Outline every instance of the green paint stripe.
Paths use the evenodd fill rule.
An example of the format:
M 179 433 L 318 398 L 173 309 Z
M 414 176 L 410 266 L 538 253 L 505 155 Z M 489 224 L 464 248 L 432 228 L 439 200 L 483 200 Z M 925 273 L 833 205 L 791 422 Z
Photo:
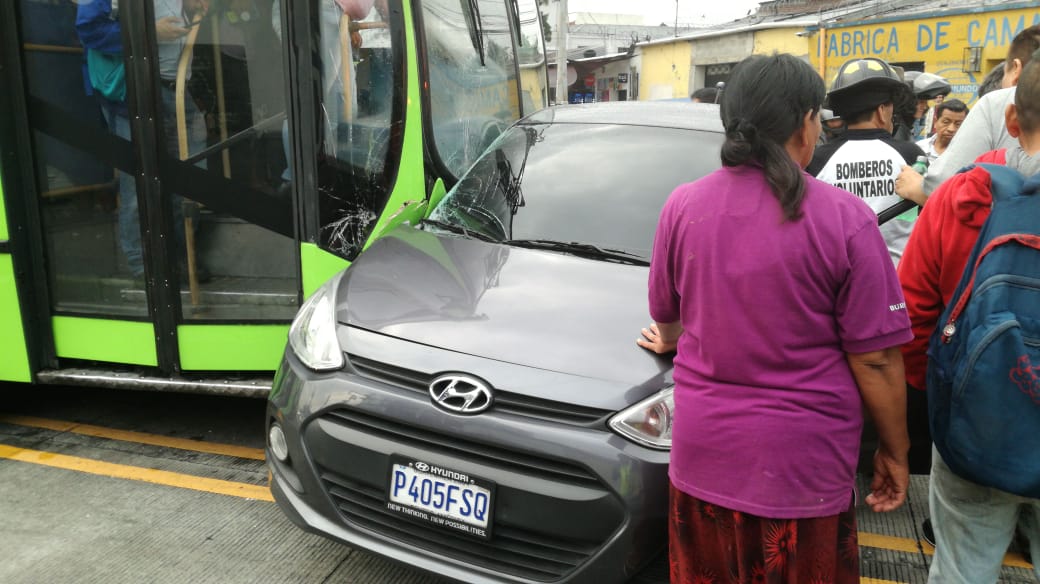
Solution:
M 0 338 L 0 380 L 27 382 L 31 382 L 31 374 L 15 279 L 12 259 L 9 254 L 1 254 L 0 259 L 0 329 L 3 333 Z
M 0 177 L 0 241 L 7 241 L 9 238 L 9 234 L 7 226 L 6 212 L 5 207 L 3 184 L 2 177 Z
M 232 325 L 183 325 L 178 327 L 178 337 L 181 369 L 193 371 L 276 371 L 286 346 L 289 324 L 260 325 L 238 324 Z
M 150 366 L 158 366 L 154 328 L 151 323 L 62 316 L 54 316 L 52 320 L 56 352 L 59 357 Z
M 304 298 L 308 298 L 312 294 L 323 284 L 335 274 L 349 266 L 351 262 L 320 249 L 317 245 L 309 243 L 302 243 L 300 251 Z

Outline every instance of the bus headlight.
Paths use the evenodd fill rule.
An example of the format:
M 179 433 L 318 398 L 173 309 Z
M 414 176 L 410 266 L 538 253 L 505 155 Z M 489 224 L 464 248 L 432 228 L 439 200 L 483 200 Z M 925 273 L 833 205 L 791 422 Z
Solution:
M 316 371 L 331 371 L 341 369 L 345 363 L 344 355 L 339 345 L 336 333 L 337 324 L 335 316 L 336 294 L 340 277 L 334 277 L 315 292 L 300 308 L 290 328 L 289 335 L 289 343 L 295 355 L 309 368 Z
M 609 424 L 614 431 L 633 442 L 656 449 L 665 450 L 670 450 L 674 410 L 674 388 L 668 388 L 643 401 L 620 412 L 610 419 Z

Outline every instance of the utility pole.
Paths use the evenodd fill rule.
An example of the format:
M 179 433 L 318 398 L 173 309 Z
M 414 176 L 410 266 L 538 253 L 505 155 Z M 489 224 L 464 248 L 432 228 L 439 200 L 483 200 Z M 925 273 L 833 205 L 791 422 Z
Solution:
M 678 38 L 678 29 L 679 7 L 679 0 L 676 0 L 675 22 L 674 25 L 674 36 Z
M 567 4 L 567 0 L 558 0 L 558 11 L 557 28 L 554 32 L 557 46 L 557 63 L 556 104 L 566 104 L 569 100 L 568 89 L 567 52 L 569 18 Z

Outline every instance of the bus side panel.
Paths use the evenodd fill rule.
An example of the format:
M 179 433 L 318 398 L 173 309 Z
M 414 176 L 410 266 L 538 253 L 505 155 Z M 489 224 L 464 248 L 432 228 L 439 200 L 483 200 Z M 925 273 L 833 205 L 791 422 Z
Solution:
M 181 369 L 187 371 L 273 371 L 277 369 L 285 349 L 289 325 L 285 324 L 235 325 L 180 325 L 177 332 Z
M 301 243 L 300 248 L 300 255 L 303 280 L 303 295 L 304 299 L 308 298 L 322 285 L 333 276 L 349 266 L 350 262 L 321 249 L 317 245 L 310 243 Z
M 8 381 L 31 382 L 31 374 L 16 286 L 13 264 L 10 254 L 0 254 L 0 331 L 4 331 L 0 338 L 0 355 L 4 355 L 0 362 L 0 380 Z M 2 199 L 0 199 L 0 240 L 6 240 L 6 230 L 2 217 Z
M 149 366 L 158 366 L 155 333 L 153 323 L 63 316 L 54 316 L 52 322 L 57 356 L 63 358 L 120 363 Z
M 0 253 L 0 332 L 0 356 L 0 380 L 9 381 L 31 382 L 32 378 L 13 266 L 12 256 L 8 253 Z M 9 237 L 6 219 L 6 211 L 2 184 L 0 184 L 0 249 L 5 252 Z
M 400 168 L 391 195 L 384 208 L 379 221 L 366 245 L 369 245 L 383 233 L 390 221 L 402 211 L 408 215 L 410 209 L 417 212 L 405 218 L 413 222 L 422 218 L 419 206 L 405 207 L 407 203 L 422 201 L 427 198 L 425 178 L 423 142 L 423 128 L 419 80 L 418 45 L 411 3 L 403 1 L 402 5 L 406 35 L 406 51 L 407 59 L 406 70 L 407 87 L 403 89 L 408 97 L 406 102 L 404 139 L 402 147 Z

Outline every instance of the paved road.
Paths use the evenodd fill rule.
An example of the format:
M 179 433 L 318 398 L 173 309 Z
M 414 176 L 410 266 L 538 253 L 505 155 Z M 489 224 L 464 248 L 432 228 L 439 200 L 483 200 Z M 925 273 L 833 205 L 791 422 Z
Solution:
M 263 457 L 263 401 L 253 399 L 0 384 L 0 551 L 0 583 L 211 583 L 227 584 L 263 582 L 409 584 L 436 584 L 441 581 L 402 566 L 306 533 L 288 522 L 271 500 Z M 917 540 L 916 526 L 925 510 L 926 477 L 915 477 L 910 504 L 894 514 L 878 515 L 859 509 L 860 538 L 864 584 L 925 583 L 931 549 Z M 1020 555 L 1008 554 L 1001 582 L 1035 582 Z
M 0 582 L 7 584 L 180 582 L 226 584 L 264 582 L 433 584 L 437 579 L 301 531 L 286 520 L 271 500 L 263 456 L 263 402 L 258 400 L 100 390 L 11 387 L 0 385 L 0 507 L 4 523 L 0 527 Z

